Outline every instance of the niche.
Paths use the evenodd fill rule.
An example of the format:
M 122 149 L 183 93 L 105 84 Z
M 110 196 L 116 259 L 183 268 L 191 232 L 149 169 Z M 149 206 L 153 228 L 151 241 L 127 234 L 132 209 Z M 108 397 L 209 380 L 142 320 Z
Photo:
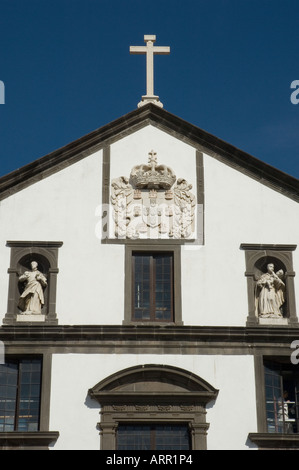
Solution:
M 254 267 L 255 281 L 255 310 L 256 316 L 260 319 L 270 318 L 275 319 L 288 318 L 286 283 L 286 266 L 280 259 L 272 256 L 266 256 L 257 260 Z
M 17 268 L 19 278 L 17 287 L 19 300 L 18 305 L 19 313 L 22 314 L 22 308 L 20 308 L 21 303 L 25 308 L 24 302 L 20 302 L 20 299 L 22 299 L 22 295 L 26 292 L 26 281 L 22 281 L 22 276 L 23 278 L 25 272 L 32 272 L 32 263 L 37 263 L 37 272 L 41 273 L 41 278 L 44 278 L 46 281 L 46 285 L 41 282 L 39 284 L 41 293 L 43 298 L 43 302 L 41 305 L 41 315 L 47 315 L 49 309 L 48 307 L 49 297 L 48 293 L 51 289 L 50 280 L 49 276 L 50 264 L 47 258 L 40 254 L 34 252 L 24 256 L 18 263 Z
M 292 251 L 296 250 L 296 245 L 245 244 L 241 244 L 240 248 L 245 251 L 246 270 L 245 275 L 247 279 L 248 307 L 248 314 L 246 326 L 266 325 L 273 326 L 289 326 L 298 327 L 298 320 L 296 312 L 296 308 L 294 282 L 295 273 L 293 269 L 293 262 Z M 272 310 L 268 305 L 272 304 Z
M 62 242 L 44 242 L 8 241 L 7 245 L 11 250 L 11 255 L 10 266 L 8 270 L 9 278 L 8 307 L 3 322 L 5 324 L 17 324 L 26 322 L 28 323 L 32 322 L 36 323 L 40 322 L 44 324 L 58 324 L 56 309 L 56 298 L 58 267 L 58 255 L 59 249 L 62 245 Z M 20 307 L 20 299 L 26 288 L 26 279 L 20 277 L 26 272 L 32 272 L 32 265 L 33 261 L 37 263 L 36 269 L 40 272 L 40 278 L 45 278 L 47 281 L 43 283 L 41 293 L 43 297 L 43 304 L 40 315 L 34 314 L 35 315 L 24 314 Z

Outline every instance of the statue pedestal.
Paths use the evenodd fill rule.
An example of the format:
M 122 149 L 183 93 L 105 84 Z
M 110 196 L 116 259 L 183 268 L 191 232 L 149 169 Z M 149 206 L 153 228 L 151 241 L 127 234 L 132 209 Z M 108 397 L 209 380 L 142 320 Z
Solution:
M 17 322 L 45 322 L 45 315 L 43 314 L 18 314 L 17 317 Z
M 288 325 L 288 319 L 286 318 L 274 318 L 268 317 L 270 318 L 259 318 L 259 324 L 262 325 L 266 326 L 269 325 L 278 325 L 276 326 L 284 325 Z

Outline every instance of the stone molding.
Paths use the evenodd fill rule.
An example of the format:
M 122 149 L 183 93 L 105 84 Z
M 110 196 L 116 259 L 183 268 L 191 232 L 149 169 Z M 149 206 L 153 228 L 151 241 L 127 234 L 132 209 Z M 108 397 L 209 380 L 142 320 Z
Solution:
M 188 423 L 192 441 L 192 450 L 203 450 L 207 448 L 206 436 L 209 425 L 206 421 L 206 413 L 205 408 L 208 403 L 216 400 L 219 391 L 196 375 L 185 370 L 173 366 L 163 365 L 146 364 L 129 368 L 118 372 L 98 383 L 88 392 L 90 397 L 98 402 L 101 408 L 101 421 L 98 425 L 100 432 L 102 450 L 111 450 L 116 448 L 116 440 L 117 428 L 119 423 L 137 422 L 139 424 L 151 422 L 159 423 L 163 422 L 172 423 Z
M 258 353 L 268 355 L 284 355 L 289 357 L 292 351 L 290 345 L 297 337 L 298 325 L 282 327 L 277 326 L 235 327 L 211 327 L 143 325 L 125 325 L 121 326 L 97 325 L 78 325 L 54 326 L 28 325 L 20 324 L 18 325 L 5 325 L 0 328 L 0 340 L 4 342 L 6 354 L 39 354 L 45 351 L 52 353 L 63 353 L 120 354 L 202 354 L 245 354 L 254 355 Z
M 59 436 L 59 432 L 53 431 L 39 431 L 35 432 L 0 432 L 0 450 L 15 450 L 13 449 L 22 450 L 48 450 L 49 445 L 56 442 Z
M 291 434 L 269 433 L 249 433 L 248 437 L 252 442 L 258 446 L 260 450 L 282 450 L 299 449 L 299 434 Z

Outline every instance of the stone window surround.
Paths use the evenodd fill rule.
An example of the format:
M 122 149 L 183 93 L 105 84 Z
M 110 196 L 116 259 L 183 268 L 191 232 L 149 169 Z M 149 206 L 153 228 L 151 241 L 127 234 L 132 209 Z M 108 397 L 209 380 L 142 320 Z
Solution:
M 209 425 L 206 421 L 206 405 L 217 398 L 218 391 L 198 376 L 187 371 L 172 366 L 147 364 L 123 370 L 103 380 L 89 390 L 89 396 L 98 401 L 101 407 L 101 421 L 98 425 L 101 438 L 101 450 L 115 450 L 117 429 L 119 423 L 144 424 L 153 423 L 187 423 L 190 431 L 192 450 L 207 450 L 206 436 Z M 134 387 L 138 383 L 144 383 L 143 387 Z M 165 391 L 165 383 L 171 384 Z M 120 389 L 124 386 L 124 390 Z
M 123 325 L 132 325 L 153 324 L 157 325 L 161 324 L 166 325 L 168 324 L 183 325 L 182 317 L 181 280 L 181 247 L 178 245 L 169 245 L 147 244 L 143 245 L 135 244 L 125 244 L 125 289 L 124 293 L 125 299 L 124 305 L 125 309 Z M 173 253 L 173 278 L 174 296 L 173 303 L 174 307 L 173 309 L 174 319 L 171 323 L 155 321 L 156 322 L 144 321 L 132 321 L 132 281 L 133 283 L 132 274 L 132 266 L 133 252 L 143 253 L 144 252 L 150 253 L 165 252 Z
M 298 320 L 296 312 L 295 294 L 294 281 L 295 273 L 293 269 L 292 251 L 296 249 L 297 245 L 253 244 L 244 243 L 239 247 L 245 251 L 246 270 L 245 275 L 247 279 L 248 305 L 249 309 L 246 326 L 260 326 L 258 319 L 255 312 L 255 304 L 254 300 L 255 296 L 255 264 L 263 258 L 276 259 L 280 261 L 286 268 L 285 276 L 286 276 L 287 313 L 288 324 L 285 326 L 294 327 L 298 327 Z
M 40 415 L 39 431 L 31 432 L 22 432 L 18 431 L 6 432 L 0 432 L 0 450 L 26 449 L 29 450 L 47 450 L 50 444 L 53 444 L 59 438 L 59 432 L 55 431 L 49 431 L 50 405 L 51 376 L 52 354 L 48 353 L 44 353 L 42 354 L 38 354 L 38 357 L 42 357 L 42 367 L 41 390 Z M 9 357 L 15 358 L 21 356 L 18 354 L 10 354 Z M 22 358 L 26 358 L 26 355 L 22 355 Z M 31 354 L 27 356 L 35 357 Z
M 10 268 L 8 269 L 9 277 L 8 309 L 3 321 L 4 324 L 20 324 L 17 321 L 18 308 L 17 310 L 18 282 L 18 271 L 17 267 L 20 260 L 26 256 L 33 254 L 45 258 L 49 264 L 48 277 L 48 290 L 47 295 L 48 299 L 47 306 L 47 313 L 45 320 L 42 324 L 49 325 L 57 324 L 58 323 L 56 311 L 56 297 L 58 266 L 58 250 L 63 244 L 62 242 L 50 241 L 7 241 L 6 246 L 11 248 Z

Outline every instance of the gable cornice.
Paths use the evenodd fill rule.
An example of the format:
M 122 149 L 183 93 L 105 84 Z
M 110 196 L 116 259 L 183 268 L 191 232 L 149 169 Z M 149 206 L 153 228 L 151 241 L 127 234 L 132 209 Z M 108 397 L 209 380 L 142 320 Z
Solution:
M 147 125 L 151 124 L 173 135 L 200 150 L 267 186 L 299 202 L 299 180 L 271 166 L 243 151 L 159 107 L 150 103 L 133 111 L 45 156 L 31 163 L 0 178 L 0 200 L 4 199 L 26 187 L 51 175 L 84 158 L 114 141 Z

